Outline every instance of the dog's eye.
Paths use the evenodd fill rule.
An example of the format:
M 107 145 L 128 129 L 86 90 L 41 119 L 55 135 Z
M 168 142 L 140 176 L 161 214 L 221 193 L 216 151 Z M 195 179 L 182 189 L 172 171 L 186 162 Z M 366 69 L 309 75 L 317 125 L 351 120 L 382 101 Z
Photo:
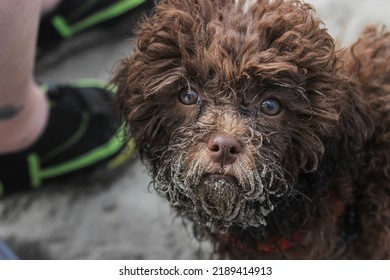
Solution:
M 199 97 L 198 93 L 195 91 L 191 89 L 184 89 L 186 90 L 182 90 L 179 95 L 179 99 L 183 104 L 188 105 L 193 105 L 198 103 Z
M 260 111 L 265 114 L 270 116 L 274 116 L 280 113 L 282 109 L 282 107 L 279 101 L 275 99 L 271 98 L 262 102 L 260 106 Z

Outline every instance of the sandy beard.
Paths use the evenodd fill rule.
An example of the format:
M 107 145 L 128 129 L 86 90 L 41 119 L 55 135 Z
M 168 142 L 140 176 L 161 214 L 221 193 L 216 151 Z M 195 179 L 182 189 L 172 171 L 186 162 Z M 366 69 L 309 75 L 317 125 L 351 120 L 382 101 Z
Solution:
M 258 149 L 255 156 L 247 155 L 228 167 L 222 168 L 208 159 L 205 149 L 184 148 L 182 143 L 177 145 L 171 145 L 164 153 L 159 161 L 155 181 L 156 191 L 168 199 L 172 206 L 179 214 L 187 217 L 196 223 L 206 227 L 213 231 L 223 231 L 232 226 L 237 226 L 241 228 L 256 227 L 266 227 L 266 217 L 275 209 L 271 197 L 279 197 L 289 192 L 288 185 L 284 178 L 281 167 L 267 156 L 264 149 Z M 183 151 L 197 150 L 196 154 L 188 162 L 188 153 Z M 254 162 L 259 163 L 253 168 Z

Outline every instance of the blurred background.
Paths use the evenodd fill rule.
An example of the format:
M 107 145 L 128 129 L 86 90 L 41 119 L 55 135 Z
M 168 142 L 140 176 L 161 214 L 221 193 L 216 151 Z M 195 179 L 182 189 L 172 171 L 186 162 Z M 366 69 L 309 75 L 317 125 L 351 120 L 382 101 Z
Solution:
M 91 183 L 60 187 L 54 186 L 43 191 L 19 195 L 0 201 L 0 237 L 4 239 L 22 259 L 191 259 L 208 258 L 209 244 L 201 244 L 193 238 L 191 226 L 183 225 L 181 218 L 176 217 L 166 202 L 155 193 L 152 187 L 148 187 L 151 180 L 142 164 L 136 157 L 126 168 L 123 173 L 108 180 L 102 180 L 98 183 Z M 73 42 L 73 46 L 66 46 L 57 53 L 38 62 L 36 70 L 36 78 L 42 82 L 68 82 L 79 79 L 92 78 L 108 80 L 117 61 L 128 54 L 132 49 L 131 34 L 131 26 L 124 25 L 124 32 L 114 38 L 105 34 L 93 34 L 79 42 Z M 342 46 L 346 46 L 358 38 L 359 32 L 367 25 L 373 24 L 390 27 L 390 0 L 312 0 L 307 2 L 313 4 L 330 32 Z M 94 36 L 104 37 L 97 44 Z

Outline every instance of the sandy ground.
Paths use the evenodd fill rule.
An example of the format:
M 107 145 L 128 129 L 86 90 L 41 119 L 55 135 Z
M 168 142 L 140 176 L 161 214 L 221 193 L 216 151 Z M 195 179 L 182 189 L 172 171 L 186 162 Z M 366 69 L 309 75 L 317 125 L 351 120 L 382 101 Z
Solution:
M 0 202 L 0 236 L 6 240 L 22 258 L 27 259 L 191 259 L 208 258 L 208 244 L 200 244 L 192 237 L 190 228 L 185 229 L 180 218 L 176 218 L 165 201 L 148 188 L 150 180 L 145 169 L 139 161 L 135 159 L 122 175 L 109 182 L 75 184 L 71 186 L 61 187 L 54 186 L 41 192 L 25 194 Z M 346 45 L 356 39 L 363 27 L 369 24 L 390 25 L 390 1 L 386 0 L 313 0 L 309 1 L 316 7 L 331 33 L 342 45 Z M 82 78 L 98 78 L 107 80 L 114 63 L 130 51 L 132 45 L 123 37 L 112 43 L 100 44 L 75 54 L 49 68 L 45 67 L 35 73 L 39 81 L 55 81 L 66 82 Z

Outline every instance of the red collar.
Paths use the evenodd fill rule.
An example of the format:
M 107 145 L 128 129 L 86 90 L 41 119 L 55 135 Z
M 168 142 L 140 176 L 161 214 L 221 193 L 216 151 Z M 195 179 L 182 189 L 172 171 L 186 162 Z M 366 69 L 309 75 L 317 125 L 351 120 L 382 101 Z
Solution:
M 260 242 L 254 239 L 248 242 L 248 240 L 241 242 L 238 235 L 232 234 L 217 234 L 217 237 L 222 240 L 229 244 L 233 247 L 245 252 L 255 252 L 268 253 L 268 254 L 286 251 L 302 243 L 302 234 L 298 232 L 294 232 L 290 237 L 286 238 L 269 238 L 263 242 Z M 335 212 L 337 219 L 342 216 L 345 212 L 346 207 L 348 203 L 345 201 L 340 199 L 338 195 L 333 192 L 328 193 L 328 198 L 334 201 Z
M 257 249 L 258 251 L 266 253 L 273 253 L 287 250 L 293 247 L 293 244 L 287 239 L 281 239 L 269 244 L 263 243 L 265 244 L 258 244 Z
M 233 247 L 245 252 L 255 252 L 270 253 L 274 253 L 288 250 L 289 249 L 296 245 L 296 240 L 292 241 L 286 238 L 275 239 L 269 238 L 265 242 L 261 242 L 254 240 L 251 242 L 241 242 L 237 236 L 233 235 L 219 235 L 219 239 L 223 240 L 228 243 Z M 298 240 L 298 235 L 297 238 Z

